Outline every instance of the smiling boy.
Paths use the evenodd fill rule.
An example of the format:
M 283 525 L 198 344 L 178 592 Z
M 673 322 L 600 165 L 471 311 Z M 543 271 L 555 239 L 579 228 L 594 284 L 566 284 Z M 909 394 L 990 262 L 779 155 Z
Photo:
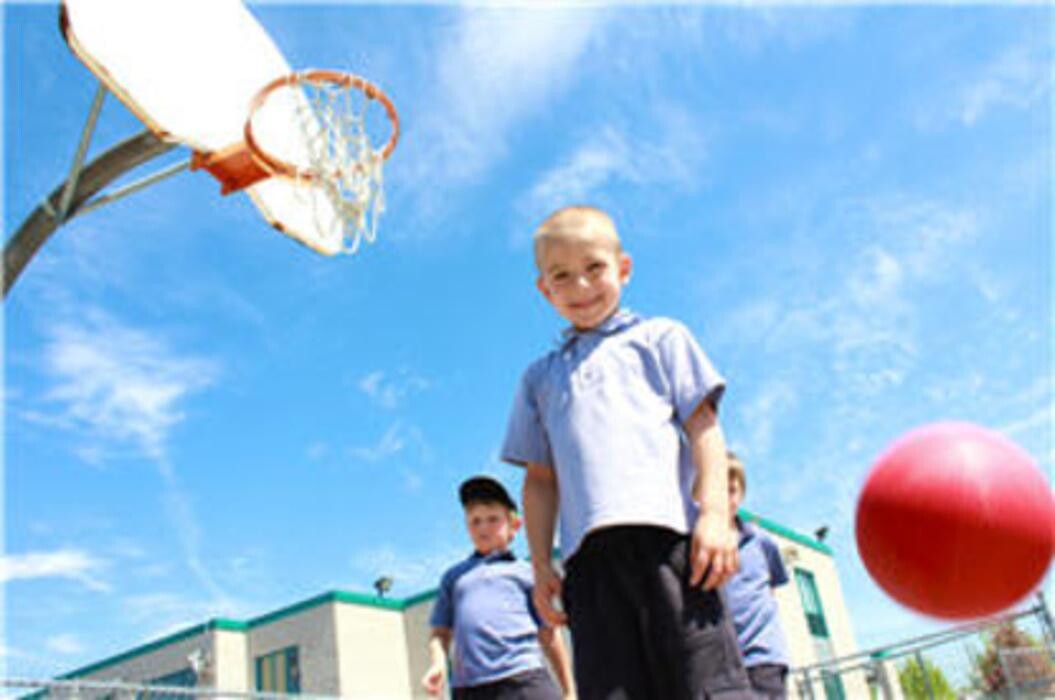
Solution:
M 609 215 L 594 207 L 571 206 L 551 214 L 534 234 L 538 290 L 569 325 L 559 346 L 528 367 L 517 392 L 501 453 L 502 459 L 526 468 L 522 497 L 535 580 L 535 603 L 542 617 L 555 625 L 567 620 L 573 640 L 576 681 L 580 697 L 601 700 L 683 700 L 752 698 L 726 605 L 718 588 L 738 569 L 736 539 L 730 524 L 724 439 L 716 415 L 725 384 L 684 324 L 665 318 L 644 318 L 620 307 L 623 288 L 629 282 L 632 266 Z M 549 559 L 558 522 L 566 575 L 562 580 Z M 555 608 L 554 598 L 561 598 L 565 611 Z

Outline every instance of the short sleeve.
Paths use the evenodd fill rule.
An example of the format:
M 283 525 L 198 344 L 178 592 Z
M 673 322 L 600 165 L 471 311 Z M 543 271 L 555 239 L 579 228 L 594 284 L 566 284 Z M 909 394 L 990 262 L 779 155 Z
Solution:
M 549 442 L 543 425 L 533 378 L 536 374 L 530 367 L 522 379 L 513 404 L 500 454 L 501 460 L 522 466 L 529 462 L 551 466 L 553 461 Z
M 430 618 L 430 625 L 435 628 L 445 628 L 449 629 L 453 628 L 454 621 L 453 598 L 452 592 L 453 586 L 453 577 L 448 574 L 444 575 L 441 581 L 437 595 Z
M 672 392 L 672 399 L 678 420 L 683 423 L 696 411 L 704 400 L 711 400 L 716 408 L 724 391 L 725 383 L 724 379 L 718 372 L 691 333 L 684 325 L 676 322 L 670 322 L 670 327 L 661 337 L 658 344 L 660 359 L 667 374 L 667 379 Z
M 774 588 L 788 583 L 789 579 L 787 572 L 777 546 L 769 537 L 762 537 L 761 540 L 762 547 L 765 554 L 769 570 L 770 586 Z

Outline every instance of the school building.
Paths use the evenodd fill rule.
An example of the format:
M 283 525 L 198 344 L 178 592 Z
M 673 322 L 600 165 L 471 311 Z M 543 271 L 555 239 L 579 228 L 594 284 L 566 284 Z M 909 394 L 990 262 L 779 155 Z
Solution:
M 343 591 L 329 592 L 248 620 L 214 619 L 60 676 L 60 680 L 115 681 L 242 692 L 265 691 L 376 700 L 399 700 L 425 697 L 419 684 L 428 664 L 429 615 L 437 591 L 431 590 L 403 599 Z M 791 581 L 776 590 L 781 619 L 795 668 L 858 652 L 831 549 L 819 539 L 801 534 L 750 512 L 743 515 L 769 533 L 778 545 Z M 812 688 L 801 688 L 789 678 L 790 696 L 831 700 L 870 697 L 867 687 L 847 687 L 851 681 L 819 677 Z

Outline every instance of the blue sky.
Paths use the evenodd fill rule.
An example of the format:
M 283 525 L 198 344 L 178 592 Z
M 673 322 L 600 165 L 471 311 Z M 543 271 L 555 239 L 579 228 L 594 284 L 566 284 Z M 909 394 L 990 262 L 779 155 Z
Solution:
M 71 222 L 36 257 L 5 302 L 4 661 L 10 675 L 54 675 L 211 617 L 247 618 L 334 588 L 366 592 L 381 573 L 395 577 L 394 596 L 431 589 L 443 568 L 468 552 L 454 488 L 468 474 L 490 472 L 518 490 L 521 474 L 495 459 L 513 392 L 525 364 L 551 346 L 562 325 L 534 288 L 529 239 L 533 227 L 557 205 L 586 201 L 610 209 L 637 264 L 625 301 L 639 312 L 677 317 L 690 325 L 730 384 L 722 411 L 728 442 L 744 456 L 751 478 L 748 508 L 806 534 L 826 523 L 860 645 L 870 646 L 934 629 L 934 624 L 889 602 L 865 574 L 853 542 L 854 497 L 873 459 L 892 438 L 919 424 L 955 417 L 1001 430 L 1052 470 L 1052 7 L 595 5 L 535 10 L 428 5 L 257 5 L 252 9 L 294 67 L 333 67 L 359 72 L 386 89 L 399 108 L 405 134 L 386 171 L 388 202 L 378 241 L 352 258 L 323 259 L 268 228 L 244 196 L 219 197 L 214 180 L 189 172 Z M 6 238 L 68 169 L 97 83 L 60 39 L 54 4 L 3 5 L 4 222 Z M 112 97 L 99 120 L 93 155 L 141 128 Z

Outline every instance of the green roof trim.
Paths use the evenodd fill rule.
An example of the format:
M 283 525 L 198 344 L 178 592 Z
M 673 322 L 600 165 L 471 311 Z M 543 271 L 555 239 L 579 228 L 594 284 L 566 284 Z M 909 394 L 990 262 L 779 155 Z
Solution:
M 436 598 L 438 594 L 438 589 L 431 589 L 407 598 L 403 599 L 403 609 L 405 609 Z
M 818 540 L 790 529 L 785 526 L 741 508 L 738 512 L 741 518 L 756 523 L 771 532 L 791 540 L 829 556 L 833 556 L 833 551 L 828 545 Z
M 127 651 L 61 675 L 56 678 L 62 680 L 69 680 L 85 676 L 102 669 L 160 649 L 196 636 L 202 635 L 212 630 L 238 631 L 243 632 L 248 628 L 245 623 L 233 620 L 217 618 L 202 624 L 185 629 L 133 648 Z

